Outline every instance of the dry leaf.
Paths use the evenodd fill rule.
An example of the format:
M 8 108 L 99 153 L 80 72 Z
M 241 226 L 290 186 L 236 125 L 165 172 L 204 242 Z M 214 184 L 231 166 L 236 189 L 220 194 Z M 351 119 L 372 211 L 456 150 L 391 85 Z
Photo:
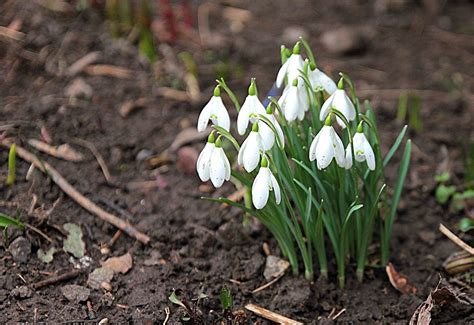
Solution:
M 417 290 L 409 281 L 407 277 L 397 272 L 394 267 L 392 263 L 389 263 L 386 267 L 386 272 L 393 287 L 404 294 L 415 294 Z
M 452 301 L 457 299 L 457 295 L 453 289 L 447 286 L 439 287 L 439 283 L 434 291 L 430 292 L 430 293 L 425 302 L 418 306 L 413 315 L 410 321 L 409 325 L 429 325 L 431 320 L 431 311 L 434 306 L 441 306 Z
M 132 258 L 131 254 L 127 252 L 127 253 L 121 256 L 117 257 L 112 257 L 108 259 L 103 263 L 102 264 L 103 267 L 108 268 L 112 270 L 116 273 L 120 272 L 120 273 L 124 274 L 128 272 L 131 268 L 133 264 Z

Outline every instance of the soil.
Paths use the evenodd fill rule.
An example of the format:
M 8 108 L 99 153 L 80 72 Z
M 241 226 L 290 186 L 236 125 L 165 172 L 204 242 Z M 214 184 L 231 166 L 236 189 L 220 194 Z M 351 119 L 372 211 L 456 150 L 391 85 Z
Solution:
M 184 49 L 192 54 L 199 67 L 199 82 L 205 98 L 196 103 L 177 101 L 160 95 L 159 84 L 164 78 L 157 80 L 148 61 L 140 56 L 135 46 L 111 37 L 104 19 L 94 10 L 70 14 L 53 12 L 34 2 L 4 2 L 0 7 L 0 26 L 7 26 L 16 19 L 22 20 L 23 41 L 0 38 L 0 125 L 15 124 L 5 135 L 16 137 L 17 143 L 27 146 L 26 139 L 41 137 L 41 127 L 45 128 L 56 145 L 78 138 L 92 142 L 104 157 L 115 179 L 114 185 L 107 184 L 95 159 L 87 149 L 74 145 L 87 159 L 79 164 L 37 154 L 50 163 L 77 189 L 109 211 L 127 219 L 152 238 L 149 245 L 144 245 L 125 235 L 120 236 L 110 255 L 117 256 L 131 252 L 134 266 L 128 273 L 115 275 L 110 295 L 103 290 L 91 290 L 89 302 L 69 302 L 59 290 L 65 284 L 86 285 L 88 274 L 106 258 L 99 249 L 117 232 L 115 228 L 87 212 L 65 195 L 46 177 L 36 170 L 29 182 L 25 178 L 29 165 L 21 159 L 17 160 L 17 181 L 13 187 L 0 186 L 1 211 L 14 216 L 17 206 L 22 221 L 35 226 L 55 241 L 57 249 L 64 238 L 63 224 L 70 222 L 80 225 L 92 265 L 74 279 L 25 293 L 26 298 L 13 298 L 12 290 L 73 269 L 69 255 L 59 249 L 50 264 L 42 263 L 35 254 L 39 248 L 45 250 L 51 245 L 35 232 L 8 229 L 9 237 L 0 249 L 0 323 L 98 321 L 107 317 L 112 323 L 135 322 L 163 323 L 167 308 L 171 311 L 168 325 L 181 323 L 182 309 L 168 301 L 168 296 L 175 290 L 188 301 L 205 294 L 199 305 L 202 314 L 198 323 L 218 323 L 222 316 L 218 302 L 220 289 L 226 285 L 233 295 L 235 310 L 242 310 L 247 303 L 254 303 L 304 323 L 323 323 L 344 308 L 337 321 L 344 323 L 407 323 L 416 308 L 436 286 L 443 274 L 442 262 L 457 248 L 437 230 L 440 221 L 453 229 L 460 216 L 435 202 L 433 175 L 448 167 L 459 185 L 463 175 L 462 147 L 472 135 L 474 68 L 474 37 L 473 4 L 469 1 L 451 1 L 438 11 L 432 5 L 438 1 L 408 2 L 396 11 L 379 11 L 373 1 L 243 1 L 234 4 L 250 11 L 253 15 L 241 32 L 231 31 L 225 18 L 216 13 L 210 26 L 227 40 L 213 50 L 228 62 L 232 87 L 242 99 L 250 77 L 257 77 L 261 91 L 270 89 L 278 68 L 279 47 L 294 30 L 305 33 L 316 52 L 321 67 L 335 77 L 340 70 L 349 73 L 359 89 L 359 97 L 371 99 L 378 115 L 384 151 L 392 143 L 404 123 L 396 121 L 396 105 L 401 89 L 417 89 L 422 102 L 421 118 L 423 130 L 409 133 L 415 145 L 411 167 L 393 233 L 391 262 L 418 288 L 415 295 L 403 295 L 392 287 L 383 269 L 368 269 L 365 281 L 359 284 L 350 270 L 345 290 L 337 289 L 335 277 L 308 283 L 303 277 L 287 274 L 271 286 L 255 294 L 251 291 L 264 283 L 265 254 L 262 245 L 266 241 L 273 255 L 280 255 L 276 243 L 258 223 L 243 229 L 241 212 L 198 199 L 203 195 L 197 175 L 184 173 L 173 164 L 153 169 L 136 157 L 145 150 L 158 155 L 171 144 L 184 125 L 193 125 L 214 84 L 215 76 L 204 51 L 186 40 L 170 48 L 175 55 Z M 365 26 L 372 38 L 364 47 L 349 55 L 329 53 L 320 41 L 323 31 L 342 26 Z M 63 69 L 92 51 L 101 51 L 100 63 L 124 67 L 134 72 L 130 79 L 84 74 L 72 77 L 61 75 Z M 473 306 L 453 304 L 433 312 L 433 323 L 474 323 Z M 33 247 L 27 263 L 15 263 L 6 247 L 19 235 L 25 236 Z M 91 97 L 70 100 L 64 90 L 79 76 L 91 87 Z M 125 101 L 146 98 L 148 103 L 123 119 L 118 110 Z M 138 181 L 154 181 L 160 186 L 150 189 L 130 188 L 125 185 Z M 241 317 L 241 323 L 267 324 L 247 310 Z M 211 194 L 217 196 L 231 194 L 234 188 L 229 184 Z M 119 206 L 133 216 L 121 216 L 112 206 Z M 2 164 L 0 184 L 5 184 L 6 164 Z M 388 178 L 392 182 L 398 170 L 389 167 Z M 7 150 L 0 149 L 0 161 L 7 162 Z M 36 210 L 28 214 L 33 197 L 37 197 Z M 191 146 L 199 151 L 204 144 L 197 142 Z M 59 198 L 58 203 L 48 216 L 48 211 Z

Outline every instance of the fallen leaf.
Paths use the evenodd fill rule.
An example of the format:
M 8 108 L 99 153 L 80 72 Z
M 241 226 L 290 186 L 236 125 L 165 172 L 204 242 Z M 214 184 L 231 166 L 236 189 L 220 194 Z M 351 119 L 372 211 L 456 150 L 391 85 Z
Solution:
M 70 253 L 76 257 L 76 258 L 80 258 L 84 256 L 85 252 L 85 244 L 82 239 L 82 232 L 80 227 L 75 224 L 67 223 L 62 227 L 69 233 L 68 236 L 63 243 L 63 248 L 66 252 Z
M 397 272 L 394 267 L 392 263 L 389 263 L 386 267 L 386 272 L 393 287 L 397 289 L 399 291 L 404 294 L 415 294 L 417 290 L 409 281 L 407 277 Z
M 40 247 L 37 252 L 37 256 L 42 262 L 46 263 L 50 263 L 54 259 L 54 255 L 56 252 L 57 251 L 55 247 L 50 247 L 45 253 Z
M 131 254 L 127 252 L 127 253 L 121 256 L 117 257 L 112 257 L 106 260 L 102 265 L 105 268 L 111 269 L 112 270 L 116 273 L 120 273 L 124 274 L 128 272 L 131 268 L 133 264 L 132 256 Z
M 433 292 L 432 290 L 424 303 L 418 306 L 410 320 L 410 325 L 429 325 L 431 321 L 431 311 L 435 306 L 439 307 L 443 305 L 458 299 L 456 293 L 452 287 L 446 286 L 439 288 L 439 283 Z

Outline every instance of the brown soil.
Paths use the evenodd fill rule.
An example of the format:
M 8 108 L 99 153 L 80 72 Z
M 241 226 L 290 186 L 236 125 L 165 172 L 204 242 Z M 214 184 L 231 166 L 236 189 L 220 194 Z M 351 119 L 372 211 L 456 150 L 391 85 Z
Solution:
M 402 295 L 391 286 L 383 269 L 369 269 L 364 283 L 358 283 L 351 272 L 345 290 L 337 289 L 334 278 L 309 283 L 301 276 L 286 275 L 270 287 L 256 294 L 250 292 L 266 282 L 262 275 L 266 258 L 261 244 L 267 241 L 273 254 L 278 254 L 276 243 L 262 227 L 242 228 L 242 215 L 233 209 L 218 209 L 218 205 L 200 200 L 199 179 L 194 175 L 186 175 L 171 164 L 168 172 L 149 169 L 146 163 L 135 158 L 143 148 L 157 155 L 169 146 L 184 122 L 195 123 L 203 103 L 191 104 L 161 97 L 149 65 L 132 46 L 111 38 L 101 17 L 93 11 L 71 15 L 53 13 L 35 4 L 0 4 L 0 26 L 8 26 L 16 17 L 23 21 L 22 32 L 26 34 L 22 42 L 0 39 L 0 125 L 16 124 L 7 134 L 25 145 L 28 138 L 40 138 L 40 127 L 45 126 L 57 145 L 76 137 L 93 142 L 106 161 L 116 179 L 116 187 L 107 184 L 93 156 L 87 150 L 74 146 L 88 157 L 85 162 L 73 163 L 38 154 L 58 169 L 77 189 L 109 211 L 117 214 L 99 200 L 107 199 L 131 213 L 131 222 L 153 239 L 147 247 L 123 234 L 111 250 L 115 257 L 129 251 L 133 256 L 133 267 L 126 275 L 116 275 L 112 283 L 114 301 L 108 307 L 102 290 L 91 290 L 92 313 L 85 303 L 70 303 L 58 289 L 64 284 L 51 285 L 35 291 L 30 298 L 18 300 L 11 295 L 12 288 L 26 284 L 30 285 L 52 274 L 59 274 L 73 269 L 67 253 L 59 251 L 51 264 L 43 264 L 36 256 L 36 251 L 50 244 L 31 230 L 23 234 L 32 243 L 32 251 L 26 264 L 15 263 L 5 247 L 0 247 L 0 322 L 45 322 L 98 321 L 106 317 L 114 323 L 133 321 L 163 323 L 166 306 L 171 310 L 169 324 L 180 324 L 181 310 L 166 299 L 175 289 L 179 289 L 182 297 L 197 298 L 201 292 L 209 296 L 201 303 L 202 323 L 217 323 L 220 318 L 218 299 L 221 288 L 226 284 L 233 294 L 236 311 L 251 302 L 306 323 L 325 322 L 332 310 L 346 309 L 338 318 L 339 322 L 372 323 L 407 323 L 416 308 L 443 277 L 442 262 L 456 247 L 437 231 L 440 222 L 452 226 L 460 217 L 435 203 L 433 193 L 435 185 L 433 178 L 442 162 L 449 158 L 449 167 L 458 183 L 462 176 L 461 147 L 472 133 L 473 46 L 473 2 L 452 1 L 439 13 L 433 13 L 419 4 L 409 4 L 396 13 L 375 13 L 373 2 L 309 1 L 283 2 L 239 1 L 239 5 L 254 14 L 242 33 L 233 35 L 223 27 L 221 33 L 231 40 L 225 44 L 229 62 L 244 68 L 241 79 L 233 75 L 231 84 L 242 98 L 249 77 L 257 77 L 261 90 L 269 89 L 276 75 L 282 34 L 287 26 L 303 26 L 323 68 L 335 77 L 340 70 L 349 73 L 356 82 L 362 98 L 371 98 L 378 114 L 384 151 L 392 142 L 403 124 L 395 120 L 398 89 L 429 89 L 433 91 L 421 91 L 423 132 L 410 134 L 414 142 L 413 161 L 392 239 L 392 263 L 418 287 L 417 295 Z M 67 282 L 86 286 L 87 275 L 104 259 L 99 246 L 111 239 L 117 229 L 87 212 L 66 196 L 49 179 L 37 172 L 29 183 L 24 178 L 30 165 L 18 160 L 17 183 L 12 187 L 0 186 L 1 212 L 15 215 L 15 208 L 7 206 L 6 202 L 18 202 L 22 220 L 36 226 L 54 240 L 59 249 L 64 236 L 58 229 L 68 221 L 82 227 L 88 256 L 94 261 L 85 274 Z M 130 80 L 84 74 L 79 75 L 92 87 L 92 97 L 71 102 L 64 93 L 74 78 L 58 76 L 58 67 L 69 65 L 91 51 L 101 51 L 101 63 L 129 68 L 135 72 Z M 362 24 L 370 28 L 373 38 L 364 50 L 348 56 L 337 56 L 325 51 L 318 36 L 330 27 Z M 436 311 L 432 316 L 435 323 L 474 323 L 472 306 L 455 304 Z M 200 66 L 200 83 L 206 98 L 211 91 L 215 77 L 204 61 L 203 51 L 188 47 Z M 147 97 L 150 103 L 125 118 L 117 112 L 124 101 Z M 152 190 L 126 190 L 129 181 L 158 180 L 163 186 Z M 157 252 L 162 259 L 159 265 L 146 266 L 144 261 Z M 37 195 L 40 211 L 27 215 L 33 195 Z M 61 201 L 46 220 L 39 218 L 59 197 Z M 247 312 L 244 323 L 266 323 Z M 228 195 L 234 190 L 228 185 L 211 195 Z M 453 80 L 463 79 L 462 90 L 452 89 Z M 9 229 L 10 242 L 22 232 Z M 0 149 L 0 161 L 7 161 L 7 151 Z M 7 167 L 3 164 L 0 176 L 3 185 Z M 393 179 L 398 170 L 389 168 L 389 179 Z M 214 24 L 225 26 L 227 22 L 218 20 Z M 385 89 L 378 93 L 369 89 Z

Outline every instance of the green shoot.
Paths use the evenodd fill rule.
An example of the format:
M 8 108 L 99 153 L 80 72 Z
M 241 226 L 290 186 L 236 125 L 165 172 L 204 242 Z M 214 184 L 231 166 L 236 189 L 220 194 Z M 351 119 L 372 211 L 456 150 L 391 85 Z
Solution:
M 12 186 L 15 182 L 16 174 L 16 144 L 12 144 L 10 147 L 9 151 L 8 160 L 8 171 L 7 180 L 6 182 L 8 186 Z

